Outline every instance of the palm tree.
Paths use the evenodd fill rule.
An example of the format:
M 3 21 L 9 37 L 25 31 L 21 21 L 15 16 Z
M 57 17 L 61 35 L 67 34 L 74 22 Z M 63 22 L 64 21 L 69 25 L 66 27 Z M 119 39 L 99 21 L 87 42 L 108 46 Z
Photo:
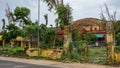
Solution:
M 65 25 L 69 25 L 72 21 L 72 17 L 71 12 L 72 11 L 70 6 L 68 5 L 64 5 L 63 0 L 42 0 L 46 3 L 47 3 L 48 6 L 50 10 L 53 9 L 55 9 L 56 13 L 58 16 L 57 21 L 56 19 L 57 24 L 56 22 L 57 26 L 59 23 L 59 25 L 63 30 Z M 69 33 L 71 32 L 69 31 L 68 31 Z M 69 26 L 68 28 L 70 28 Z
M 72 21 L 72 12 L 71 8 L 68 4 L 66 5 L 61 4 L 57 7 L 56 12 L 57 15 L 58 13 L 58 22 L 61 28 L 63 29 L 64 27 L 64 25 L 69 25 Z
M 48 14 L 45 14 L 44 16 L 46 23 L 45 24 L 47 28 L 48 22 Z
M 59 3 L 59 0 L 41 0 L 46 3 L 49 8 L 50 12 L 52 9 L 56 9 Z
M 3 24 L 2 28 L 4 31 L 5 27 L 5 19 L 2 19 Z

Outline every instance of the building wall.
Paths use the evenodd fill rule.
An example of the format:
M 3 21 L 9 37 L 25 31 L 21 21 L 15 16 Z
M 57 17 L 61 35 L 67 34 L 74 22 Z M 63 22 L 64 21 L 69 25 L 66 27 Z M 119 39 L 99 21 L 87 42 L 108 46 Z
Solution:
M 102 38 L 98 38 L 98 40 L 94 42 L 101 42 L 98 44 L 102 44 L 100 43 L 105 42 L 106 44 L 106 33 L 104 29 L 104 25 L 102 21 L 98 19 L 92 18 L 87 18 L 85 19 L 81 19 L 76 21 L 72 24 L 72 28 L 73 30 L 76 29 L 80 32 L 82 33 L 82 38 L 84 35 L 85 34 L 88 32 L 91 32 L 95 34 L 95 35 L 99 34 L 103 34 L 104 36 Z M 96 35 L 96 37 L 97 37 L 97 36 Z M 103 43 L 103 45 L 104 45 L 104 44 Z
M 105 41 L 106 41 L 106 33 L 104 29 L 104 25 L 102 21 L 98 19 L 94 18 L 84 18 L 86 19 L 82 19 L 75 21 L 70 25 L 73 31 L 74 29 L 78 30 L 78 33 L 79 31 L 82 35 L 80 36 L 84 36 L 85 33 L 90 32 L 94 33 L 95 34 L 104 34 L 104 37 L 100 40 Z M 59 30 L 60 32 L 57 33 L 60 35 L 63 35 L 58 33 L 62 33 L 63 32 Z M 64 36 L 64 31 L 63 34 Z

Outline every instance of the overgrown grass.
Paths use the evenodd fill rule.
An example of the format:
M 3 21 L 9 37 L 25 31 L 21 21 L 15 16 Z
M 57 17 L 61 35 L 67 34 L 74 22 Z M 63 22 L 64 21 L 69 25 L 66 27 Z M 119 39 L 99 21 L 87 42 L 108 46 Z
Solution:
M 56 60 L 62 62 L 88 62 L 100 64 L 104 64 L 106 61 L 106 47 L 89 47 L 89 50 L 88 55 L 84 54 L 81 52 L 83 50 L 80 50 L 80 54 L 78 49 L 78 52 L 75 51 L 77 50 L 72 50 L 71 53 L 67 53 L 67 55 L 65 51 L 64 50 L 60 60 Z M 48 58 L 39 57 L 35 56 L 37 57 L 30 57 L 25 54 L 24 49 L 25 48 L 15 46 L 13 47 L 12 47 L 10 45 L 6 46 L 0 47 L 0 55 L 3 56 L 17 57 L 31 59 L 39 59 L 52 60 Z M 81 49 L 81 47 L 79 48 Z
M 89 49 L 88 54 L 81 53 L 81 55 L 79 52 L 79 54 L 75 52 L 70 53 L 72 54 L 68 53 L 66 55 L 64 50 L 63 53 L 61 57 L 61 61 L 62 59 L 64 63 L 65 61 L 70 62 L 87 62 L 99 64 L 104 64 L 106 62 L 107 56 L 106 51 L 106 47 L 102 46 L 103 47 L 89 47 Z
M 26 55 L 24 51 L 24 48 L 15 46 L 12 47 L 9 45 L 5 46 L 1 46 L 0 49 L 0 55 L 3 56 L 7 56 L 20 57 L 25 57 Z
M 89 48 L 89 61 L 93 63 L 95 63 L 104 64 L 107 58 L 106 47 L 104 46 L 100 47 L 93 47 Z
M 0 46 L 0 56 L 7 57 L 14 57 L 21 58 L 32 59 L 41 60 L 39 59 L 49 60 L 53 60 L 51 58 L 47 58 L 39 56 L 29 56 L 26 54 L 24 49 L 26 48 L 15 46 L 11 47 L 10 45 L 6 45 L 4 46 Z

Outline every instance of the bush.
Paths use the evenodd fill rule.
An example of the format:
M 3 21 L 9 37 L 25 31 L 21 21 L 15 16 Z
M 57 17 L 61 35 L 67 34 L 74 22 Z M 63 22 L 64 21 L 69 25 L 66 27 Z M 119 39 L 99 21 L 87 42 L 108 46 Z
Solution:
M 71 53 L 73 50 L 73 46 L 74 46 L 72 42 L 70 42 L 68 50 L 70 54 L 71 54 Z
M 72 33 L 72 41 L 80 41 L 81 39 L 81 35 L 80 37 L 81 33 L 77 32 L 79 31 L 75 29 L 76 30 L 72 30 L 71 35 Z
M 2 51 L 1 55 L 10 56 L 21 56 L 24 55 L 22 56 L 26 55 L 24 53 L 24 48 L 18 47 L 14 46 L 16 47 L 12 47 L 9 45 L 10 46 L 5 46 L 1 47 L 1 53 Z
M 79 56 L 81 56 L 77 53 L 72 52 L 70 55 L 70 59 L 80 60 Z
M 69 43 L 69 45 L 68 49 L 64 50 L 61 56 L 61 60 L 68 60 L 74 62 L 81 62 L 79 61 L 83 60 L 87 61 L 88 59 L 88 57 L 87 52 L 83 52 L 83 49 L 88 48 L 87 43 L 88 45 L 88 42 L 83 40 L 79 41 L 73 41 Z M 82 54 L 85 53 L 84 55 Z
M 64 49 L 61 56 L 61 60 L 64 60 L 68 58 L 66 57 L 68 57 L 66 52 L 65 51 Z
M 56 38 L 56 42 L 55 45 L 58 46 L 62 46 L 64 42 L 64 37 L 60 38 Z
M 116 48 L 115 46 L 116 50 L 120 52 L 120 46 L 116 46 Z

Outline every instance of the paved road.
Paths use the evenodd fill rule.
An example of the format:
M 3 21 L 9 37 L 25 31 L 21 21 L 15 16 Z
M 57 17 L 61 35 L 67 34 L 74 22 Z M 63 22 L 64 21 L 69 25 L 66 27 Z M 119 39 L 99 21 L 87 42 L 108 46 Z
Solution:
M 54 67 L 50 66 L 38 65 L 30 64 L 17 62 L 8 61 L 4 60 L 0 60 L 0 68 L 61 68 L 59 67 Z

